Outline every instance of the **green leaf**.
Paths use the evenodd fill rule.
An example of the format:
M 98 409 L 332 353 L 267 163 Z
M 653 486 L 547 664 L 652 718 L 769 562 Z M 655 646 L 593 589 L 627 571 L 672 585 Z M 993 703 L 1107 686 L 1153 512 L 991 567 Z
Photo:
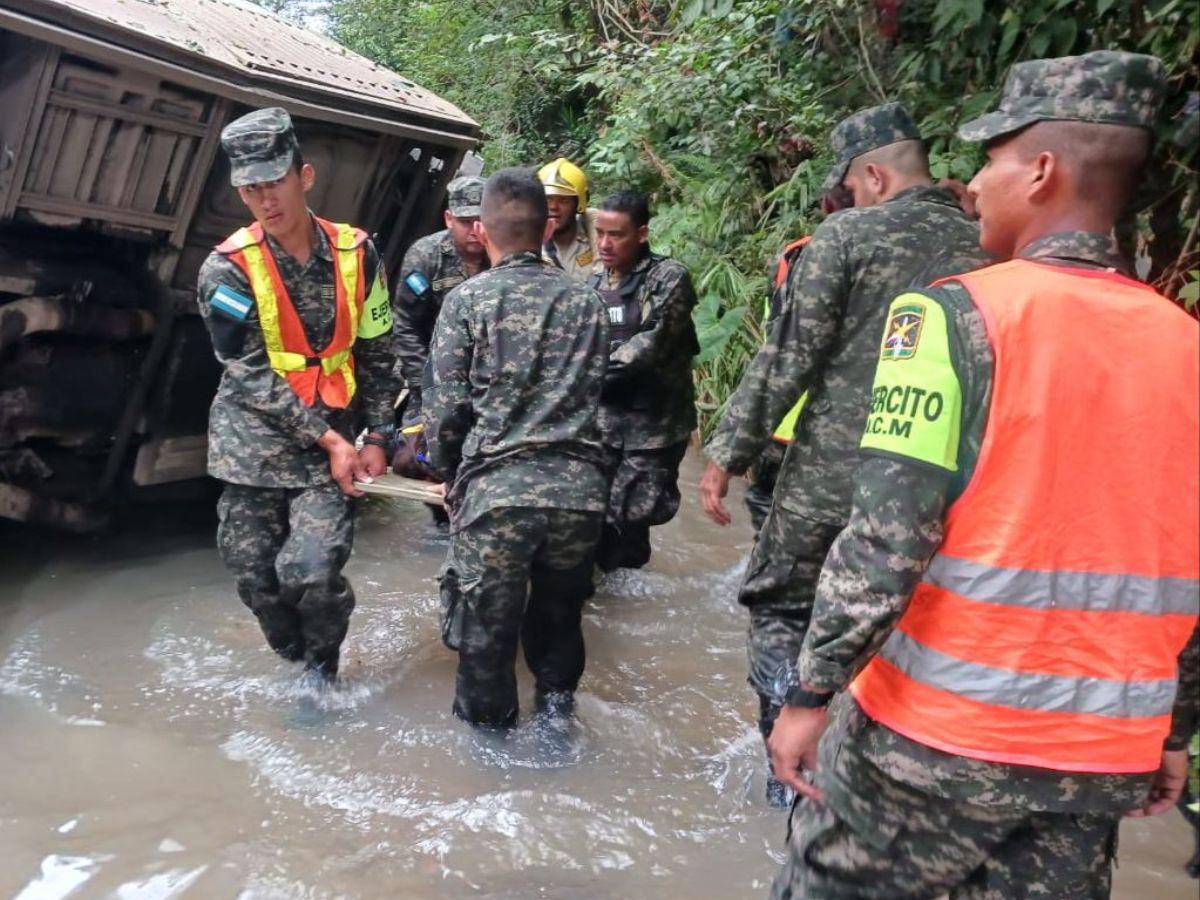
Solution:
M 1097 0 L 1097 15 L 1102 16 L 1115 5 L 1116 0 Z
M 691 25 L 704 13 L 705 7 L 705 0 L 689 0 L 680 15 L 681 24 L 685 26 Z
M 1078 29 L 1076 20 L 1072 18 L 1063 18 L 1057 20 L 1052 27 L 1055 53 L 1059 56 L 1067 55 L 1071 50 L 1077 37 Z
M 1014 45 L 1017 38 L 1021 31 L 1021 22 L 1020 17 L 1014 14 L 1006 25 L 999 44 L 996 55 L 999 60 L 1006 60 Z

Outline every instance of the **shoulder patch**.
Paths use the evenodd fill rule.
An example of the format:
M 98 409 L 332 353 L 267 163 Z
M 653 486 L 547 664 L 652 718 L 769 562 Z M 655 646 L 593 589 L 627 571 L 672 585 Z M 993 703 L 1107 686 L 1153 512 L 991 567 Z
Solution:
M 422 295 L 430 289 L 430 282 L 423 273 L 413 270 L 406 275 L 404 279 L 405 283 L 412 293 L 418 297 Z
M 880 357 L 881 361 L 896 361 L 910 359 L 915 356 L 924 325 L 926 310 L 925 303 L 913 301 L 893 304 L 881 348 Z
M 254 305 L 254 300 L 224 285 L 219 285 L 214 291 L 210 299 L 210 303 L 213 308 L 239 320 L 245 320 Z

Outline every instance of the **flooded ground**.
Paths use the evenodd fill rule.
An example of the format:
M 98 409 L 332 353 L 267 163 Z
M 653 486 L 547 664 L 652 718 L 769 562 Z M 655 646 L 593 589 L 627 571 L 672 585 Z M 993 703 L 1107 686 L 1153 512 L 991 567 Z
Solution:
M 326 697 L 305 696 L 295 671 L 269 654 L 252 619 L 236 600 L 215 552 L 209 510 L 156 511 L 112 536 L 79 540 L 0 525 L 0 896 L 26 899 L 212 897 L 763 898 L 782 857 L 784 818 L 761 803 L 763 767 L 750 694 L 744 684 L 743 617 L 733 598 L 750 539 L 744 513 L 725 531 L 707 523 L 696 503 L 697 461 L 687 460 L 684 510 L 676 521 L 655 531 L 655 557 L 648 569 L 607 579 L 585 615 L 589 660 L 580 695 L 578 733 L 565 745 L 526 725 L 506 740 L 477 735 L 449 715 L 455 657 L 438 640 L 435 574 L 446 548 L 417 504 L 374 500 L 365 505 L 349 574 L 358 592 L 341 687 Z M 1116 897 L 1195 898 L 1197 887 L 1182 874 L 1191 839 L 1180 816 L 1125 825 Z

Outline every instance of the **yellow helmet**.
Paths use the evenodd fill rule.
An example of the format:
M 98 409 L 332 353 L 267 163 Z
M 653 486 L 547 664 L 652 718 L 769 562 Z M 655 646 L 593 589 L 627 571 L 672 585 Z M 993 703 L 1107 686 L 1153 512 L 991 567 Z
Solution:
M 578 208 L 581 213 L 586 209 L 588 196 L 588 182 L 585 173 L 578 167 L 565 158 L 559 158 L 542 167 L 537 174 L 548 195 L 573 196 L 578 198 Z

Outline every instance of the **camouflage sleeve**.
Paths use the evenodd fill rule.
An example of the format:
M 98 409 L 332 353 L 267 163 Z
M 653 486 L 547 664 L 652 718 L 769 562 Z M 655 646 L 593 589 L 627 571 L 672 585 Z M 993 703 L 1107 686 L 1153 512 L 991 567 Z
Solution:
M 880 452 L 870 451 L 856 473 L 853 506 L 847 526 L 834 541 L 818 582 L 813 613 L 798 662 L 801 681 L 815 691 L 841 691 L 879 649 L 908 605 L 912 593 L 942 539 L 945 511 L 973 474 L 986 422 L 993 360 L 984 322 L 964 291 L 923 291 L 923 300 L 943 310 L 949 354 L 930 353 L 930 368 L 920 377 L 945 378 L 952 374 L 958 390 L 945 392 L 943 416 L 956 423 L 953 452 L 930 455 L 928 447 L 943 448 L 944 429 L 933 428 L 934 440 L 916 431 L 919 453 L 904 445 Z M 881 348 L 877 386 L 897 359 L 914 360 L 933 348 L 933 342 L 910 341 L 904 346 L 916 352 L 900 356 L 900 342 L 886 340 L 889 335 L 910 323 L 909 312 L 895 313 L 903 297 L 896 301 Z M 892 418 L 907 421 L 897 399 L 893 404 Z M 872 438 L 872 413 L 864 435 L 864 446 Z M 872 399 L 873 409 L 879 402 L 877 394 Z
M 471 288 L 460 285 L 446 296 L 443 309 L 434 328 L 424 379 L 422 412 L 429 457 L 432 465 L 448 484 L 453 481 L 461 458 L 463 445 L 474 420 L 470 389 L 470 378 L 474 347 L 473 329 L 465 311 Z
M 398 390 L 394 375 L 395 357 L 390 305 L 388 301 L 386 273 L 373 242 L 368 242 L 365 249 L 365 275 L 367 288 L 362 321 L 354 348 L 354 354 L 362 420 L 365 425 L 391 424 L 393 418 L 393 409 Z
M 300 448 L 310 446 L 329 428 L 328 423 L 310 407 L 306 407 L 285 380 L 270 367 L 251 289 L 243 272 L 233 263 L 219 254 L 213 252 L 202 266 L 198 278 L 197 297 L 200 313 L 209 332 L 216 357 L 223 369 L 223 383 L 231 389 L 227 396 L 235 397 L 244 408 L 254 410 L 292 438 Z
M 429 253 L 425 241 L 418 241 L 411 246 L 404 257 L 393 300 L 395 347 L 404 379 L 410 390 L 419 393 L 433 330 L 438 314 L 438 307 L 432 286 L 436 265 Z
M 619 386 L 657 371 L 674 356 L 683 353 L 690 357 L 698 352 L 691 315 L 696 303 L 696 295 L 687 269 L 677 261 L 667 260 L 656 265 L 647 276 L 645 299 L 643 305 L 646 310 L 640 330 L 615 350 L 609 357 L 607 381 L 610 385 Z
M 1186 748 L 1191 738 L 1200 728 L 1200 654 L 1200 623 L 1197 624 L 1188 643 L 1180 654 L 1178 660 L 1178 688 L 1172 716 L 1171 732 L 1164 749 L 1177 750 Z
M 809 386 L 813 376 L 838 333 L 847 287 L 845 244 L 837 217 L 831 217 L 816 230 L 809 244 L 789 272 L 779 316 L 772 325 L 767 340 L 747 368 L 734 395 L 729 399 L 724 415 L 706 449 L 708 456 L 728 473 L 743 474 L 761 455 L 779 422 Z

